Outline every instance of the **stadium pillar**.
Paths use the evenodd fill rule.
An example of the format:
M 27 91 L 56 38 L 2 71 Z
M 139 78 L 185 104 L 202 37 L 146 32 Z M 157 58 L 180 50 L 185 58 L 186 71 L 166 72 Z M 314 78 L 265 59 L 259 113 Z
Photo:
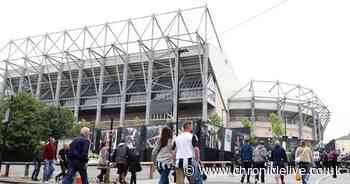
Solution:
M 300 103 L 298 106 L 298 114 L 299 118 L 298 131 L 299 139 L 303 139 L 303 128 L 304 124 L 303 120 L 302 107 Z
M 40 99 L 41 91 L 41 86 L 44 69 L 44 66 L 41 66 L 40 69 L 40 73 L 39 71 L 38 78 L 36 92 L 35 97 L 38 99 Z
M 105 64 L 105 60 L 104 57 L 101 64 L 100 62 L 100 71 L 99 82 L 97 98 L 97 104 L 96 117 L 95 126 L 96 126 L 100 123 L 101 119 L 102 105 L 103 89 L 104 73 L 105 69 L 104 68 Z
M 80 105 L 81 89 L 81 84 L 83 73 L 84 63 L 86 61 L 83 61 L 83 62 L 80 66 L 79 64 L 78 78 L 76 90 L 74 106 L 74 117 L 76 122 L 80 121 L 79 120 L 79 111 Z
M 24 81 L 26 70 L 26 68 L 23 68 L 22 71 L 19 81 L 19 83 L 18 92 L 22 92 L 24 85 Z
M 127 87 L 128 69 L 129 56 L 128 55 L 125 61 L 124 60 L 123 72 L 123 76 L 122 81 L 123 79 L 122 85 L 121 98 L 120 119 L 120 126 L 122 126 L 124 125 L 126 109 L 126 99 Z M 119 81 L 119 76 L 118 79 Z M 118 67 L 117 65 L 116 67 Z
M 5 67 L 5 71 L 3 77 L 2 85 L 1 88 L 1 92 L 0 97 L 2 97 L 6 95 L 5 93 L 6 93 L 7 86 L 8 70 L 8 65 L 6 62 Z
M 255 98 L 253 95 L 251 98 L 251 115 L 250 119 L 253 125 L 253 132 L 250 133 L 255 134 L 256 126 L 255 110 Z
M 321 124 L 319 118 L 319 113 L 316 113 L 317 124 L 318 134 L 318 139 L 321 143 L 323 140 L 323 136 L 322 133 L 323 135 L 321 128 Z
M 65 64 L 60 64 L 58 71 L 57 78 L 56 86 L 55 99 L 55 104 L 57 105 L 61 104 L 59 102 L 60 98 L 60 94 L 61 86 L 62 76 L 64 65 Z
M 146 97 L 146 125 L 150 123 L 150 112 L 151 104 L 152 90 L 152 86 L 153 80 L 152 82 L 153 71 L 154 53 L 152 50 L 150 53 L 150 58 L 148 58 L 148 71 L 147 80 Z
M 313 127 L 312 132 L 313 130 L 313 140 L 318 142 L 319 141 L 317 133 L 317 125 L 316 114 L 315 109 L 312 109 L 312 115 Z
M 208 81 L 208 72 L 209 58 L 209 54 L 208 45 L 206 42 L 204 45 L 203 62 L 202 79 L 202 84 L 203 88 L 202 93 L 202 121 L 208 121 L 208 101 L 207 103 L 208 97 L 208 85 L 207 87 Z
M 178 92 L 179 88 L 179 56 L 179 50 L 180 49 L 176 48 L 175 55 L 174 72 L 174 77 L 173 94 L 173 121 L 177 123 L 178 123 L 178 112 L 179 90 Z M 178 124 L 176 128 L 176 131 L 178 131 Z

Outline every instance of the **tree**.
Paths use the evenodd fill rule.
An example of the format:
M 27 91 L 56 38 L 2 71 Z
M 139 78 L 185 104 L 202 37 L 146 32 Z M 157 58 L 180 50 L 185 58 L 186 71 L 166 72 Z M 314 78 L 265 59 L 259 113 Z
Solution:
M 221 125 L 222 121 L 222 118 L 217 114 L 219 113 L 214 113 L 209 119 L 209 120 L 212 124 L 217 126 Z
M 272 130 L 272 134 L 275 139 L 277 138 L 277 139 L 281 138 L 281 137 L 283 133 L 282 121 L 280 117 L 275 113 L 270 113 L 269 116 L 269 121 L 271 124 Z
M 80 134 L 80 132 L 81 128 L 86 127 L 90 128 L 91 130 L 94 126 L 94 124 L 85 120 L 86 119 L 83 119 L 77 123 L 73 123 L 72 129 L 70 129 L 66 135 L 65 134 L 64 138 L 73 138 Z
M 245 128 L 249 129 L 249 140 L 250 144 L 254 144 L 252 145 L 256 144 L 257 140 L 256 142 L 256 137 L 254 133 L 254 129 L 252 128 L 254 128 L 252 122 L 246 117 L 242 117 L 240 120 L 243 126 L 243 128 Z
M 6 146 L 7 150 L 6 159 L 20 161 L 31 160 L 31 154 L 36 147 L 43 141 L 46 142 L 49 135 L 54 135 L 57 139 L 61 138 L 67 134 L 68 130 L 72 128 L 73 120 L 73 114 L 70 110 L 61 107 L 49 106 L 33 97 L 30 93 L 22 92 L 16 94 L 13 98 L 5 97 L 0 100 L 1 105 L 0 112 L 2 120 L 7 109 L 10 108 L 10 121 L 7 127 L 2 125 L 0 128 L 2 136 L 6 135 Z
M 240 120 L 243 126 L 243 128 L 246 128 L 251 129 L 252 127 L 252 123 L 248 118 L 244 117 L 243 117 L 241 118 L 240 119 Z

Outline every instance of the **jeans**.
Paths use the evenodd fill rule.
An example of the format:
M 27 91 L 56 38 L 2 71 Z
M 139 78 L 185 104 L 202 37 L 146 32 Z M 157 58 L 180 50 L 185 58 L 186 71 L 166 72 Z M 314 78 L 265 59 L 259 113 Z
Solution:
M 130 184 L 136 184 L 136 172 L 129 172 L 131 173 Z
M 34 169 L 32 175 L 32 180 L 37 180 L 38 178 L 38 176 L 40 172 L 41 165 L 41 161 L 39 160 L 40 161 L 35 161 Z
M 157 169 L 160 175 L 160 179 L 158 183 L 159 184 L 169 184 L 169 179 L 170 169 L 166 168 L 164 168 L 158 167 Z
M 45 163 L 44 170 L 44 181 L 49 181 L 49 180 L 51 177 L 55 169 L 54 168 L 53 163 L 54 165 L 54 160 L 44 160 L 44 165 Z
M 69 161 L 68 162 L 68 171 L 66 175 L 63 180 L 63 184 L 72 184 L 73 180 L 73 177 L 75 177 L 76 173 L 79 172 L 82 182 L 82 184 L 88 184 L 88 180 L 87 171 L 86 165 L 78 160 L 71 160 Z
M 241 183 L 243 183 L 246 175 L 247 175 L 247 181 L 249 184 L 250 180 L 250 170 L 252 166 L 252 162 L 250 161 L 243 161 L 242 165 L 243 164 L 244 171 L 241 178 Z
M 253 166 L 254 166 L 255 169 L 259 169 L 259 173 L 257 173 L 256 177 L 255 175 L 256 180 L 259 180 L 259 175 L 261 178 L 261 183 L 265 183 L 265 162 L 254 162 Z
M 61 172 L 56 176 L 56 180 L 58 180 L 61 176 L 65 176 L 66 174 L 67 167 L 68 167 L 66 162 L 68 161 L 60 161 Z
M 299 164 L 300 168 L 304 170 L 306 172 L 301 175 L 302 180 L 302 184 L 307 184 L 308 181 L 310 176 L 310 169 L 309 167 L 310 163 L 304 162 L 300 162 Z

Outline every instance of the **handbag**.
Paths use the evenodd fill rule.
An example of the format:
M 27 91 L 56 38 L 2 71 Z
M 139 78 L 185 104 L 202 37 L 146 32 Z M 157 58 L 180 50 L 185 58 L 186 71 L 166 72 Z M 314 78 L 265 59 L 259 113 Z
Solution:
M 295 179 L 297 182 L 300 181 L 301 181 L 301 175 L 298 168 L 297 167 L 294 171 L 294 175 Z

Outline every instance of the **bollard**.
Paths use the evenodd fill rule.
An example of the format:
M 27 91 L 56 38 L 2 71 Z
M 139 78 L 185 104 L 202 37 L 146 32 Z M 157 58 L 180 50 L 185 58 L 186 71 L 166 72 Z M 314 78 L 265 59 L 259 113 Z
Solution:
M 4 177 L 9 177 L 10 164 L 6 164 L 5 173 Z
M 30 165 L 28 164 L 26 164 L 25 167 L 24 176 L 27 177 L 29 176 L 29 169 Z
M 152 179 L 153 179 L 154 166 L 152 163 L 150 166 L 150 173 L 149 178 Z

